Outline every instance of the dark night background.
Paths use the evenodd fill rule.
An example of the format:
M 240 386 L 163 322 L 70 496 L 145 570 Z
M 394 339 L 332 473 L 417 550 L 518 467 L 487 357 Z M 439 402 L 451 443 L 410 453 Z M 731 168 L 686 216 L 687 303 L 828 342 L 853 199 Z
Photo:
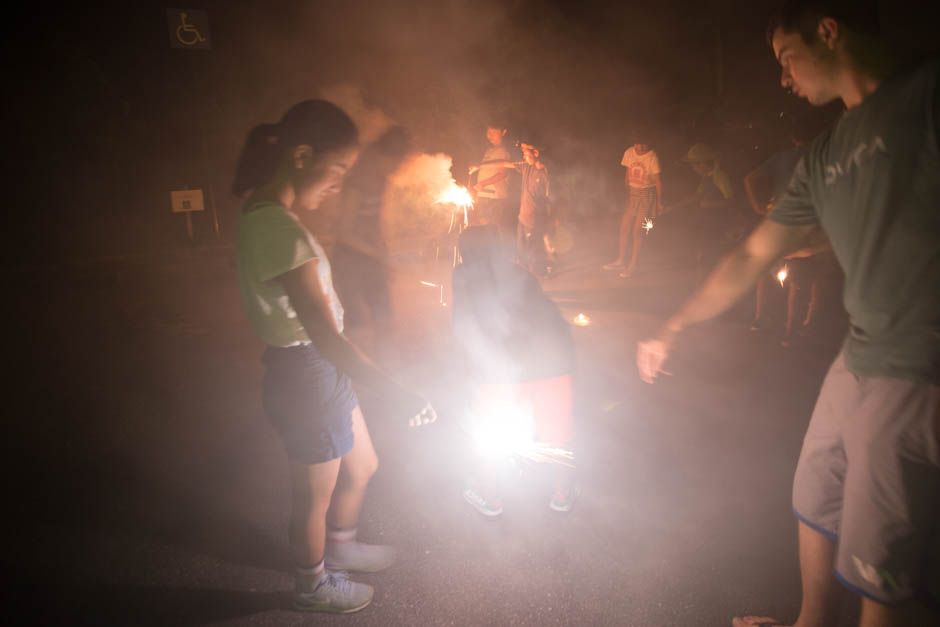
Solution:
M 535 138 L 544 145 L 571 211 L 582 217 L 606 212 L 620 185 L 619 157 L 632 127 L 651 129 L 669 179 L 674 161 L 695 141 L 710 141 L 722 148 L 735 175 L 786 144 L 785 114 L 821 115 L 779 89 L 777 66 L 763 38 L 769 3 L 726 0 L 639 3 L 510 1 L 354 2 L 209 2 L 198 6 L 209 13 L 212 50 L 170 49 L 165 5 L 145 2 L 98 7 L 52 5 L 20 15 L 5 42 L 12 170 L 22 199 L 9 211 L 10 229 L 17 234 L 7 252 L 20 264 L 66 257 L 138 253 L 186 244 L 182 215 L 170 215 L 167 190 L 185 185 L 210 189 L 219 212 L 223 239 L 231 236 L 237 204 L 227 190 L 244 134 L 256 123 L 276 120 L 289 105 L 336 84 L 356 86 L 370 103 L 412 129 L 424 150 L 451 154 L 461 169 L 483 149 L 482 126 L 491 118 L 507 123 L 513 134 Z M 916 5 L 892 2 L 882 8 L 886 31 L 909 51 L 929 49 L 934 34 Z M 195 216 L 198 237 L 208 238 L 212 224 L 207 213 Z
M 485 149 L 484 127 L 491 119 L 508 125 L 511 136 L 542 143 L 561 213 L 581 238 L 567 263 L 572 270 L 546 289 L 567 316 L 588 312 L 593 326 L 575 331 L 585 375 L 579 388 L 589 489 L 568 520 L 551 519 L 542 501 L 493 526 L 479 522 L 460 499 L 447 411 L 451 387 L 448 314 L 407 272 L 397 286 L 402 350 L 390 360 L 403 380 L 418 385 L 443 409 L 437 430 L 407 434 L 368 396 L 362 399 L 383 465 L 370 490 L 361 527 L 400 545 L 409 556 L 392 573 L 376 576 L 377 602 L 351 620 L 359 624 L 533 624 L 728 625 L 734 612 L 793 612 L 800 594 L 789 495 L 793 466 L 819 384 L 845 330 L 836 289 L 829 293 L 821 331 L 803 346 L 784 353 L 777 338 L 747 333 L 751 302 L 694 332 L 666 381 L 645 387 L 632 367 L 634 345 L 694 288 L 694 272 L 668 261 L 684 244 L 657 226 L 641 276 L 627 285 L 598 269 L 613 251 L 623 180 L 620 158 L 634 128 L 647 131 L 661 159 L 668 203 L 695 185 L 689 168 L 678 161 L 693 142 L 716 145 L 734 182 L 777 150 L 788 148 L 792 117 L 823 125 L 839 114 L 838 104 L 817 110 L 784 92 L 764 31 L 771 3 L 740 0 L 613 2 L 421 0 L 335 2 L 206 2 L 185 8 L 145 1 L 109 5 L 35 4 L 8 10 L 4 37 L 7 199 L 4 256 L 8 317 L 5 459 L 12 514 L 5 569 L 17 577 L 10 624 L 90 625 L 331 624 L 329 617 L 297 615 L 283 609 L 290 580 L 284 525 L 287 503 L 283 450 L 260 416 L 260 347 L 242 314 L 235 283 L 233 246 L 238 203 L 228 190 L 246 132 L 259 123 L 276 121 L 291 104 L 338 87 L 360 91 L 367 104 L 410 128 L 424 151 L 452 155 L 457 181 Z M 880 1 L 884 33 L 907 58 L 937 50 L 935 3 Z M 207 10 L 212 50 L 175 50 L 169 46 L 167 8 Z M 185 186 L 205 188 L 218 211 L 220 234 L 214 234 L 210 211 L 194 215 L 194 242 L 188 239 L 183 215 L 170 213 L 169 190 Z

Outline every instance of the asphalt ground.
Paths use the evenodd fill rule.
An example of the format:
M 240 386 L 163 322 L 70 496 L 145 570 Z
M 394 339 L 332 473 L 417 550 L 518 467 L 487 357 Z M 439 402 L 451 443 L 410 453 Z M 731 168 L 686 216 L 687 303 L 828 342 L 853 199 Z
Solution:
M 365 391 L 359 396 L 381 461 L 364 506 L 359 535 L 366 540 L 397 545 L 401 560 L 386 572 L 360 577 L 377 588 L 372 606 L 352 616 L 304 615 L 290 610 L 291 567 L 286 539 L 288 504 L 285 455 L 260 410 L 261 350 L 242 313 L 234 279 L 234 251 L 224 246 L 179 249 L 172 253 L 20 269 L 9 276 L 11 326 L 7 402 L 8 569 L 14 575 L 9 616 L 42 625 L 546 625 L 561 624 L 649 626 L 728 625 L 734 615 L 757 613 L 793 621 L 800 601 L 795 522 L 790 509 L 791 481 L 806 424 L 825 371 L 838 350 L 845 324 L 836 293 L 826 292 L 818 325 L 788 350 L 779 346 L 779 329 L 760 334 L 749 332 L 751 302 L 689 332 L 670 365 L 670 374 L 651 387 L 639 381 L 634 364 L 635 347 L 696 285 L 684 238 L 654 230 L 638 273 L 627 282 L 599 268 L 612 254 L 616 224 L 609 220 L 575 232 L 576 245 L 543 287 L 569 318 L 584 312 L 592 324 L 574 328 L 579 364 L 576 386 L 578 473 L 584 492 L 569 515 L 549 511 L 549 469 L 527 465 L 507 473 L 502 519 L 487 521 L 462 500 L 461 490 L 469 462 L 469 442 L 457 425 L 466 392 L 446 306 L 441 308 L 437 291 L 419 284 L 447 277 L 448 267 L 417 256 L 402 259 L 393 281 L 397 336 L 380 348 L 363 336 L 385 366 L 431 398 L 441 414 L 436 424 L 416 431 Z M 782 313 L 781 289 L 774 310 Z

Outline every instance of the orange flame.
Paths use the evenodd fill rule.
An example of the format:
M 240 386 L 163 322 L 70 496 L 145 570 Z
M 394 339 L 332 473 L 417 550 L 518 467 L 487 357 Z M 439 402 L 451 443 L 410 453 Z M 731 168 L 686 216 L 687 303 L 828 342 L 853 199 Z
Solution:
M 785 265 L 776 275 L 778 280 L 782 286 L 787 278 L 788 276 L 788 269 Z
M 458 208 L 465 209 L 473 206 L 473 198 L 465 187 L 452 183 L 449 188 L 444 191 L 435 202 L 440 203 L 453 204 Z

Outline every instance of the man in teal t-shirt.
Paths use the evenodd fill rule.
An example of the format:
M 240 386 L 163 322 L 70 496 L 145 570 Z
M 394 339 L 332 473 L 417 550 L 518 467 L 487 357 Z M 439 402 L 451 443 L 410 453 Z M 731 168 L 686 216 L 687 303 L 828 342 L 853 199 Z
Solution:
M 844 348 L 826 376 L 806 435 L 794 479 L 792 508 L 798 519 L 803 600 L 797 624 L 818 626 L 838 624 L 838 582 L 862 598 L 861 625 L 938 625 L 938 617 L 924 608 L 940 604 L 940 199 L 940 60 L 931 59 L 903 69 L 877 38 L 877 13 L 869 3 L 833 3 L 822 0 L 787 1 L 768 29 L 768 39 L 782 68 L 781 84 L 816 106 L 841 98 L 847 110 L 834 127 L 812 142 L 775 209 L 738 248 L 721 262 L 700 291 L 666 322 L 657 337 L 639 343 L 637 360 L 641 378 L 653 382 L 683 329 L 721 313 L 747 292 L 775 260 L 795 249 L 815 229 L 822 226 L 846 275 L 844 301 L 851 324 Z M 735 618 L 735 627 L 769 623 L 770 618 Z

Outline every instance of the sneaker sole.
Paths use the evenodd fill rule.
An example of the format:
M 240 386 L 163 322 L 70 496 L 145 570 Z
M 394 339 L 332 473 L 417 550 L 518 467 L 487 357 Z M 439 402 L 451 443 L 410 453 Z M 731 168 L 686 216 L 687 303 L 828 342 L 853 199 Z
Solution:
M 494 519 L 499 517 L 503 514 L 502 509 L 497 511 L 489 510 L 482 508 L 470 497 L 464 491 L 463 497 L 466 502 L 473 506 L 475 510 L 488 519 Z
M 324 562 L 326 570 L 337 571 L 345 571 L 365 574 L 382 572 L 394 565 L 397 560 L 393 560 L 389 564 L 377 567 L 359 567 L 332 561 L 326 561 Z
M 354 608 L 342 609 L 337 608 L 329 604 L 306 604 L 294 600 L 292 604 L 294 610 L 298 611 L 337 614 L 350 614 L 360 611 L 366 607 L 372 602 L 372 597 L 363 604 Z

